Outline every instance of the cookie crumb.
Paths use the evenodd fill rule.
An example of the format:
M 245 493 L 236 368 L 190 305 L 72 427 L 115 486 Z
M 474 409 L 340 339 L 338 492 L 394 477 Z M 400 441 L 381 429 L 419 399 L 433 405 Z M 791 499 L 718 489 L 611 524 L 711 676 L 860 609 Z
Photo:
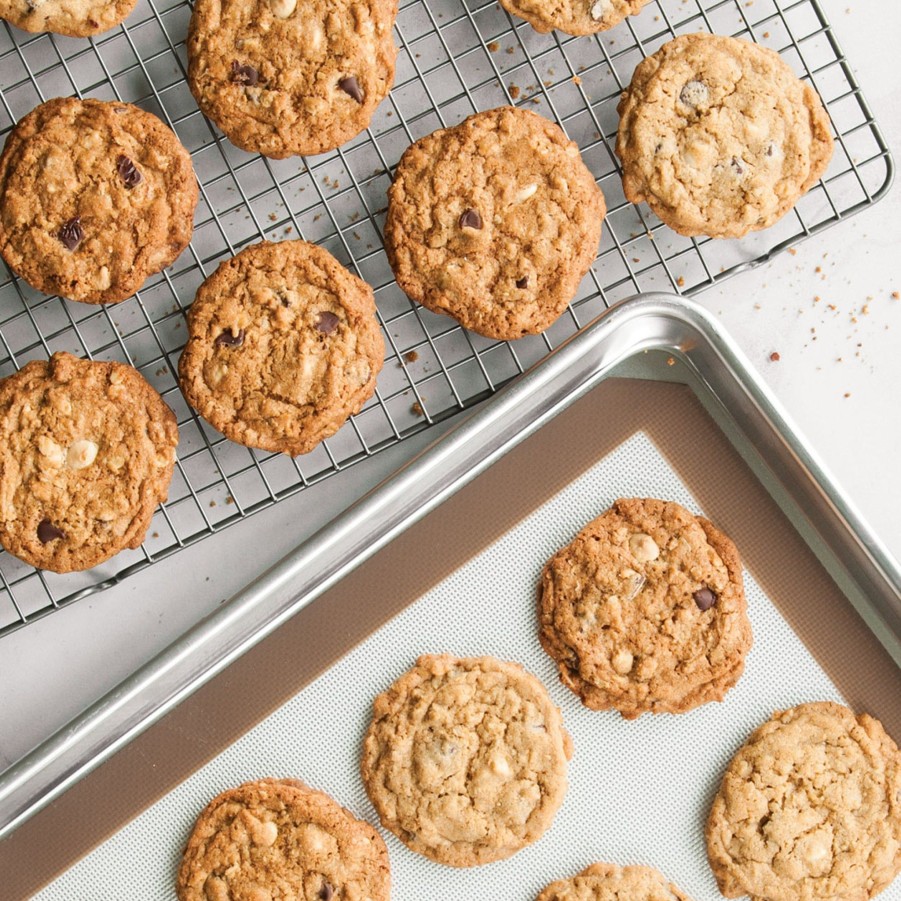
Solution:
M 412 404 L 411 408 L 411 412 L 415 415 L 420 417 L 424 417 L 425 413 L 421 404 L 417 401 Z
M 509 90 L 510 97 L 515 100 L 520 96 L 520 90 L 519 86 L 515 85 L 510 85 Z
M 772 362 L 776 362 L 780 361 L 781 357 L 779 353 L 775 351 L 771 353 L 769 358 Z
M 487 48 L 490 52 L 495 53 L 500 49 L 500 44 L 496 41 L 492 41 L 487 44 Z
M 419 353 L 415 350 L 411 350 L 405 354 L 405 360 L 409 363 L 415 363 L 419 358 Z

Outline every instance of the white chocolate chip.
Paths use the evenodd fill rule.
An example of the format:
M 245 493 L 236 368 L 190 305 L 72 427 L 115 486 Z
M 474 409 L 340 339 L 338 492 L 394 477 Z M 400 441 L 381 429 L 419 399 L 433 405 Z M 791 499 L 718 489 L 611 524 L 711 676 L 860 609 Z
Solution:
M 292 15 L 295 10 L 297 0 L 270 0 L 270 6 L 274 16 L 278 18 L 285 19 Z
M 124 375 L 122 370 L 117 367 L 112 369 L 109 376 L 109 380 L 111 384 L 121 384 L 124 380 Z
M 707 106 L 709 102 L 709 91 L 707 87 L 703 82 L 697 80 L 693 80 L 686 83 L 680 91 L 679 99 L 684 105 L 694 109 L 703 106 Z
M 590 16 L 595 21 L 601 21 L 611 8 L 611 0 L 595 0 L 590 8 Z
M 614 670 L 618 673 L 624 675 L 630 672 L 633 666 L 634 658 L 632 654 L 628 651 L 624 649 L 617 652 L 612 659 L 612 665 Z
M 518 191 L 514 198 L 514 203 L 517 204 L 521 203 L 535 195 L 538 189 L 538 184 L 533 183 L 524 187 Z
M 490 762 L 490 768 L 495 774 L 503 778 L 508 778 L 512 776 L 512 770 L 508 761 L 501 753 L 496 751 L 491 755 Z
M 629 540 L 629 547 L 634 557 L 641 562 L 647 562 L 652 561 L 658 558 L 660 553 L 660 549 L 654 540 L 650 536 L 645 533 L 634 533 Z
M 278 829 L 275 823 L 271 821 L 263 821 L 254 826 L 252 833 L 252 837 L 254 844 L 265 847 L 271 847 L 276 841 L 278 834 Z
M 66 461 L 68 468 L 75 470 L 83 469 L 91 465 L 94 461 L 97 455 L 98 447 L 94 442 L 86 439 L 79 439 L 72 443 L 67 450 Z
M 54 466 L 59 467 L 64 466 L 65 458 L 62 448 L 52 439 L 45 435 L 40 435 L 37 440 L 38 451 Z

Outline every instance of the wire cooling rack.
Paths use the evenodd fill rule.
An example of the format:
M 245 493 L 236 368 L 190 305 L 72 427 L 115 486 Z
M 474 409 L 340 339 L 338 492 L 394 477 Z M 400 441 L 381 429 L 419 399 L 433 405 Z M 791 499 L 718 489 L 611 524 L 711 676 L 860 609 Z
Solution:
M 185 82 L 185 36 L 192 8 L 186 0 L 141 0 L 125 25 L 92 40 L 29 35 L 7 26 L 0 36 L 0 135 L 41 101 L 64 94 L 134 102 L 166 120 L 192 154 L 201 194 L 192 245 L 169 270 L 150 279 L 136 296 L 116 306 L 99 307 L 43 296 L 4 270 L 0 276 L 0 377 L 60 349 L 98 359 L 119 359 L 137 367 L 176 411 L 182 440 L 168 502 L 157 511 L 144 545 L 86 573 L 63 576 L 35 571 L 5 552 L 0 553 L 0 636 L 60 608 L 394 444 L 489 395 L 617 300 L 640 291 L 667 290 L 692 294 L 809 236 L 872 204 L 887 190 L 893 173 L 888 150 L 825 16 L 813 0 L 657 0 L 611 31 L 584 38 L 539 34 L 489 0 L 404 0 L 394 32 L 399 51 L 395 86 L 367 131 L 332 154 L 273 162 L 235 149 L 199 112 Z M 608 209 L 599 256 L 566 314 L 544 334 L 508 343 L 487 340 L 411 303 L 395 284 L 382 247 L 381 232 L 391 171 L 408 144 L 433 130 L 505 102 L 525 106 L 557 121 L 577 143 L 606 196 Z M 776 226 L 737 242 L 682 238 L 665 228 L 647 209 L 626 203 L 614 154 L 618 96 L 640 60 L 678 33 L 707 31 L 749 38 L 774 49 L 825 99 L 837 139 L 835 156 L 826 177 Z M 177 358 L 185 337 L 185 314 L 201 281 L 225 258 L 251 242 L 297 237 L 321 244 L 374 287 L 388 352 L 376 395 L 340 432 L 309 454 L 296 459 L 249 450 L 228 441 L 196 417 L 183 400 L 175 378 Z

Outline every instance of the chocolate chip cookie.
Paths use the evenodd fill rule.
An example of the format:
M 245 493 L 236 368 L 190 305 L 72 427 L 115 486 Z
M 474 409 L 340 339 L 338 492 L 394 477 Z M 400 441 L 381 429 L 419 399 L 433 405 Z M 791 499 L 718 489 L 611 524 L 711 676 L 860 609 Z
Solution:
M 513 339 L 545 330 L 557 319 L 576 292 L 597 253 L 605 207 L 603 196 L 577 149 L 557 125 L 534 113 L 509 106 L 475 114 L 456 126 L 434 132 L 412 145 L 403 155 L 390 190 L 385 233 L 386 250 L 398 284 L 413 299 L 434 311 L 451 315 L 465 327 L 491 338 Z
M 789 66 L 772 50 L 739 39 L 700 33 L 680 36 L 640 63 L 619 104 L 620 122 L 615 150 L 622 161 L 625 195 L 633 203 L 645 202 L 672 229 L 685 236 L 738 237 L 770 226 L 787 213 L 826 171 L 834 149 L 827 114 L 816 92 L 796 77 Z
M 372 396 L 384 356 L 384 344 L 377 321 L 372 288 L 346 270 L 326 250 L 301 240 L 252 245 L 224 263 L 200 286 L 188 315 L 189 337 L 179 362 L 180 383 L 186 398 L 208 422 L 232 440 L 248 446 L 295 455 L 306 453 L 332 434 Z
M 721 892 L 729 899 L 749 894 L 754 901 L 864 901 L 884 890 L 901 871 L 901 752 L 876 719 L 831 702 L 804 704 L 778 713 L 752 734 L 730 763 L 712 807 L 706 829 L 709 860 Z
M 39 291 L 89 303 L 111 303 L 123 300 L 139 289 L 147 277 L 171 264 L 190 241 L 198 190 L 189 155 L 173 132 L 153 115 L 127 103 L 59 98 L 43 103 L 19 121 L 8 137 L 0 161 L 0 253 L 13 271 Z
M 447 655 L 420 656 L 414 667 L 374 700 L 374 717 L 365 738 L 361 768 L 364 785 L 384 825 L 414 851 L 449 866 L 468 867 L 506 858 L 539 838 L 550 825 L 567 789 L 566 769 L 572 746 L 559 714 L 541 683 L 518 666 L 488 657 L 460 659 Z
M 196 0 L 187 39 L 189 65 L 188 82 L 200 109 L 240 148 L 275 158 L 323 153 L 345 143 L 367 128 L 377 107 L 387 95 L 393 82 L 396 53 L 391 31 L 397 14 L 397 0 L 317 0 L 299 3 L 295 0 L 249 0 L 241 3 L 224 0 Z
M 295 780 L 264 779 L 227 790 L 212 800 L 200 816 L 189 839 L 177 878 L 176 890 L 179 901 L 228 901 L 232 899 L 296 899 L 300 901 L 389 901 L 390 878 L 388 854 L 384 842 L 374 828 L 356 818 L 327 795 Z
M 657 870 L 642 866 L 631 866 L 621 867 L 611 864 L 597 863 L 590 866 L 572 878 L 560 880 L 546 887 L 535 901 L 690 901 L 686 895 L 667 881 Z
M 107 31 L 123 21 L 133 10 L 137 0 L 0 0 L 0 17 L 21 29 L 34 33 L 47 32 L 76 37 L 86 37 Z
M 638 13 L 650 0 L 557 0 L 550 4 L 543 0 L 500 0 L 502 6 L 510 13 L 528 21 L 536 31 L 544 33 L 557 29 L 571 35 L 587 35 L 610 29 L 627 17 Z
M 629 720 L 645 712 L 682 713 L 711 700 L 721 700 L 741 675 L 752 640 L 750 623 L 747 617 L 740 558 L 732 541 L 704 518 L 697 517 L 676 503 L 650 499 L 620 499 L 607 511 L 582 529 L 571 544 L 559 551 L 544 568 L 539 589 L 539 635 L 542 646 L 557 664 L 561 679 L 590 709 L 616 709 Z
M 47 360 L 34 360 L 0 383 L 0 545 L 32 566 L 61 573 L 87 569 L 115 556 L 121 549 L 139 547 L 158 504 L 166 498 L 173 471 L 178 434 L 175 416 L 156 391 L 134 368 L 121 363 L 88 361 L 60 351 Z

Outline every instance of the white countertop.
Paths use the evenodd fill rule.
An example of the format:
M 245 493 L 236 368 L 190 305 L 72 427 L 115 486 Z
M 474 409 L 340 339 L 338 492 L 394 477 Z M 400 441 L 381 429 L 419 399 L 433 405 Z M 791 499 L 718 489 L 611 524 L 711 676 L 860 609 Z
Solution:
M 901 301 L 891 296 L 901 289 L 901 189 L 896 188 L 880 203 L 764 266 L 699 295 L 698 301 L 718 315 L 765 378 L 832 473 L 894 555 L 901 558 L 901 473 L 896 462 L 901 435 L 897 396 L 901 383 Z M 62 725 L 214 607 L 439 434 L 435 428 L 230 529 L 149 569 L 101 595 L 91 596 L 0 641 L 0 682 L 3 700 L 0 722 L 0 769 L 14 761 L 54 729 Z M 848 0 L 821 0 L 891 148 L 901 148 L 901 84 L 895 59 L 901 36 L 901 14 L 895 0 L 874 0 L 848 8 Z

